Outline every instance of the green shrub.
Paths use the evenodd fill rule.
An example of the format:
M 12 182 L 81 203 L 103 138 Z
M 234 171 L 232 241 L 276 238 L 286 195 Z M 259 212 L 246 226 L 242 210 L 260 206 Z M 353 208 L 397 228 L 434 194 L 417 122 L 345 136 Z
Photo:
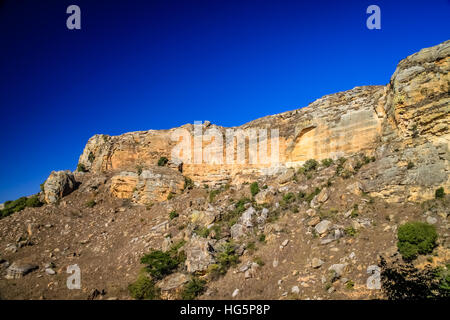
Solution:
M 233 244 L 228 242 L 229 243 L 224 244 L 223 248 L 222 249 L 217 256 L 217 261 L 220 268 L 219 269 L 220 273 L 225 274 L 229 267 L 236 265 L 239 261 L 239 259 L 236 253 L 235 252 L 235 248 Z
M 143 166 L 141 165 L 137 165 L 136 167 L 136 171 L 138 175 L 141 175 L 143 170 Z
M 206 227 L 201 227 L 203 228 L 197 228 L 193 230 L 194 233 L 204 238 L 207 238 L 209 235 L 211 231 L 211 230 Z
M 93 153 L 91 151 L 88 156 L 88 160 L 91 164 L 95 159 L 95 157 Z
M 303 166 L 305 172 L 313 171 L 317 169 L 318 165 L 318 162 L 314 159 L 308 159 Z
M 399 251 L 405 260 L 409 261 L 414 259 L 420 254 L 426 254 L 431 253 L 436 245 L 436 241 L 438 237 L 435 227 L 429 224 L 420 222 L 409 222 L 402 225 L 398 228 L 398 234 L 397 232 L 398 239 L 397 246 Z
M 351 227 L 348 227 L 344 229 L 344 233 L 349 236 L 354 237 L 357 235 L 357 230 L 350 226 Z
M 216 190 L 214 190 L 210 191 L 209 196 L 209 202 L 212 203 L 215 201 L 215 197 L 220 193 L 220 190 L 218 189 Z
M 291 192 L 284 194 L 282 200 L 286 203 L 290 203 L 294 201 L 295 201 L 295 195 Z
M 184 179 L 184 190 L 189 190 L 193 189 L 194 185 L 194 183 L 192 179 L 188 177 L 185 176 Z
M 198 295 L 202 294 L 205 290 L 206 281 L 197 278 L 193 278 L 186 284 L 185 285 L 181 293 L 181 298 L 184 300 L 194 300 Z
M 179 262 L 174 255 L 169 252 L 163 252 L 159 250 L 155 250 L 148 254 L 144 255 L 141 259 L 141 263 L 146 265 L 145 269 L 156 279 L 160 279 L 169 274 L 178 267 Z
M 325 159 L 324 158 L 321 162 L 322 166 L 324 167 L 328 167 L 332 165 L 333 164 L 333 160 L 329 158 Z
M 250 186 L 250 190 L 253 197 L 260 191 L 259 187 L 257 182 L 253 182 Z
M 168 158 L 163 156 L 164 157 L 160 157 L 157 163 L 158 166 L 165 166 L 168 162 L 169 161 Z
M 265 234 L 261 234 L 258 239 L 259 242 L 263 242 L 263 244 L 266 240 L 266 238 Z
M 253 261 L 260 266 L 264 266 L 265 264 L 263 260 L 261 260 L 263 259 L 259 257 L 255 257 Z
M 414 167 L 414 163 L 410 161 L 409 161 L 407 165 L 407 169 L 409 170 L 413 168 Z
M 170 199 L 174 198 L 174 193 L 173 192 L 169 192 L 168 197 L 167 195 L 167 200 L 172 200 Z
M 85 166 L 84 164 L 80 163 L 77 165 L 77 171 L 80 172 L 86 172 L 88 171 Z
M 143 299 L 148 300 L 159 299 L 159 289 L 155 286 L 154 282 L 145 275 L 141 274 L 136 281 L 128 286 L 129 294 L 135 299 L 141 300 Z
M 26 207 L 39 207 L 43 205 L 43 203 L 38 199 L 40 198 L 36 195 L 31 197 L 26 200 Z
M 94 200 L 90 200 L 86 202 L 86 206 L 90 208 L 92 208 L 96 205 L 96 201 Z
M 445 194 L 444 188 L 442 187 L 438 188 L 435 192 L 435 197 L 436 199 L 440 198 L 444 198 Z
M 307 202 L 311 202 L 313 198 L 321 192 L 321 189 L 317 187 L 316 187 L 314 191 L 306 196 L 305 199 Z
M 179 214 L 175 211 L 171 211 L 169 214 L 169 218 L 172 220 L 179 216 Z

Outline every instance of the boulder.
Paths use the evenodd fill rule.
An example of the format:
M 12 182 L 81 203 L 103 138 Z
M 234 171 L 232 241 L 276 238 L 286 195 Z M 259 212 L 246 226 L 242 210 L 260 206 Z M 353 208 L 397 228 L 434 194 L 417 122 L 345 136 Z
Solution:
M 13 262 L 7 269 L 5 278 L 8 279 L 17 279 L 22 277 L 29 273 L 38 268 L 38 266 L 31 264 L 26 263 L 24 264 Z
M 200 238 L 197 236 L 193 236 L 190 240 L 185 246 L 186 259 L 185 263 L 188 272 L 192 273 L 198 271 L 203 271 L 207 269 L 209 265 L 215 262 L 213 255 L 214 250 L 211 243 L 206 239 Z
M 329 228 L 331 224 L 332 223 L 328 220 L 323 220 L 315 226 L 315 228 L 316 232 L 320 234 L 320 235 L 323 234 L 328 231 Z
M 52 171 L 50 175 L 45 182 L 43 188 L 44 198 L 45 202 L 50 204 L 55 203 L 63 197 L 71 193 L 76 187 L 76 182 L 72 173 L 68 170 L 64 171 Z

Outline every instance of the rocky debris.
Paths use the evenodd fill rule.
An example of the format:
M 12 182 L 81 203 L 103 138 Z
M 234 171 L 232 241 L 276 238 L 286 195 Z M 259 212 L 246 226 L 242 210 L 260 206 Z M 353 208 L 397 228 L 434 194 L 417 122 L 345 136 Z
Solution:
M 239 293 L 239 289 L 235 289 L 232 294 L 232 298 L 235 298 Z
M 320 217 L 316 216 L 317 217 L 314 217 L 308 221 L 308 226 L 312 226 L 313 227 L 317 225 L 319 222 L 320 224 Z
M 216 218 L 216 213 L 212 210 L 202 211 L 194 210 L 190 218 L 192 223 L 197 224 L 203 226 L 208 226 L 214 222 Z
M 76 188 L 77 184 L 75 180 L 74 175 L 68 170 L 64 171 L 52 171 L 43 186 L 43 190 L 44 198 L 45 202 L 51 204 L 55 203 L 63 197 L 69 194 Z
M 330 266 L 328 270 L 334 272 L 334 277 L 336 278 L 340 278 L 343 274 L 347 265 L 346 263 L 342 264 L 334 264 Z
M 320 268 L 324 263 L 325 262 L 318 258 L 313 258 L 311 263 L 311 267 L 315 269 Z
M 246 235 L 254 226 L 253 221 L 254 217 L 257 215 L 257 211 L 251 206 L 246 209 L 242 215 L 238 220 L 230 229 L 231 237 L 234 239 L 238 239 Z M 261 210 L 261 215 L 256 217 L 256 221 L 260 223 L 264 223 L 267 218 L 268 214 L 268 210 Z
M 182 273 L 173 273 L 157 283 L 157 286 L 163 291 L 167 291 L 175 289 L 180 287 L 184 284 L 188 282 L 190 278 L 186 275 Z
M 295 175 L 295 170 L 291 168 L 289 168 L 282 174 L 277 178 L 277 182 L 280 184 L 284 184 L 288 182 L 292 181 Z
M 328 220 L 323 220 L 315 226 L 315 229 L 318 234 L 321 235 L 327 232 L 332 223 Z
M 5 278 L 8 279 L 17 279 L 22 277 L 38 268 L 38 266 L 32 264 L 24 263 L 25 264 L 14 262 L 7 269 Z
M 210 241 L 207 240 L 194 235 L 190 240 L 185 246 L 186 259 L 185 263 L 188 272 L 192 273 L 198 271 L 203 271 L 207 269 L 209 265 L 215 262 L 213 254 L 214 249 Z
M 272 203 L 274 198 L 273 192 L 272 188 L 264 190 L 263 190 L 256 194 L 255 198 L 254 198 L 257 204 L 259 204 Z
M 291 290 L 291 293 L 295 294 L 299 294 L 300 292 L 300 290 L 298 286 L 293 286 Z
M 429 224 L 435 224 L 437 223 L 437 219 L 433 217 L 429 216 L 426 218 L 426 222 Z
M 289 242 L 289 239 L 285 239 L 287 240 L 284 240 L 281 244 L 280 248 L 282 249 L 282 248 L 286 247 Z
M 348 185 L 346 189 L 353 194 L 359 196 L 362 194 L 363 187 L 361 183 L 358 181 L 352 184 Z
M 57 273 L 51 268 L 46 268 L 45 271 L 46 274 L 50 275 L 54 275 Z

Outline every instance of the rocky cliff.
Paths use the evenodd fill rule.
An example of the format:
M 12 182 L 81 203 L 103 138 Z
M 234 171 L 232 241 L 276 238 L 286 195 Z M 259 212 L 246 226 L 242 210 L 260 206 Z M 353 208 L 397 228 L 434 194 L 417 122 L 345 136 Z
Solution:
M 365 176 L 362 182 L 365 191 L 393 201 L 406 200 L 418 201 L 431 198 L 436 186 L 443 185 L 446 191 L 450 188 L 448 155 L 450 98 L 449 94 L 450 40 L 433 47 L 424 49 L 408 57 L 400 62 L 389 83 L 385 86 L 366 86 L 325 96 L 303 108 L 255 120 L 234 129 L 279 129 L 279 161 L 271 164 L 251 163 L 247 149 L 245 164 L 235 164 L 183 163 L 183 174 L 194 180 L 197 184 L 242 183 L 252 174 L 277 174 L 286 168 L 300 166 L 307 160 L 346 157 L 361 153 L 381 159 L 373 171 Z M 167 130 L 153 130 L 127 133 L 119 136 L 95 135 L 88 142 L 78 162 L 91 172 L 136 172 L 136 167 L 154 167 L 161 156 L 171 158 L 171 151 L 178 143 L 170 138 L 178 128 Z M 225 137 L 226 128 L 207 123 L 202 128 L 203 133 L 209 128 L 216 128 Z M 181 126 L 193 135 L 194 125 Z M 133 190 L 134 182 L 127 188 Z M 408 164 L 414 167 L 407 170 Z

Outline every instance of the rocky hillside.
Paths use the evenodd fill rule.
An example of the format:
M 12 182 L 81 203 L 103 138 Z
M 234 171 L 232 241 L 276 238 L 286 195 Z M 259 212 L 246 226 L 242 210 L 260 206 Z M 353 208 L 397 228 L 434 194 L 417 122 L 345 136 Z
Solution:
M 1 207 L 0 234 L 0 299 L 128 299 L 132 298 L 191 299 L 346 299 L 405 298 L 448 295 L 450 254 L 448 238 L 449 188 L 450 40 L 433 47 L 424 49 L 402 60 L 386 86 L 366 86 L 322 97 L 304 108 L 262 118 L 235 128 L 225 128 L 206 122 L 199 126 L 187 124 L 179 128 L 133 132 L 118 136 L 96 135 L 89 140 L 79 160 L 77 171 L 52 172 L 37 195 L 6 203 Z M 226 139 L 226 130 L 278 129 L 279 141 L 263 138 L 271 149 L 280 151 L 276 162 L 253 162 L 247 144 L 243 163 L 197 163 L 184 159 L 195 158 L 195 153 L 174 158 L 171 153 L 180 141 L 173 138 L 181 129 L 190 145 L 195 144 L 194 132 L 199 129 L 206 136 L 200 143 L 205 148 L 222 139 L 226 144 L 214 149 L 225 158 L 227 147 L 239 148 Z M 81 289 L 67 289 L 67 266 L 77 264 L 81 271 Z

